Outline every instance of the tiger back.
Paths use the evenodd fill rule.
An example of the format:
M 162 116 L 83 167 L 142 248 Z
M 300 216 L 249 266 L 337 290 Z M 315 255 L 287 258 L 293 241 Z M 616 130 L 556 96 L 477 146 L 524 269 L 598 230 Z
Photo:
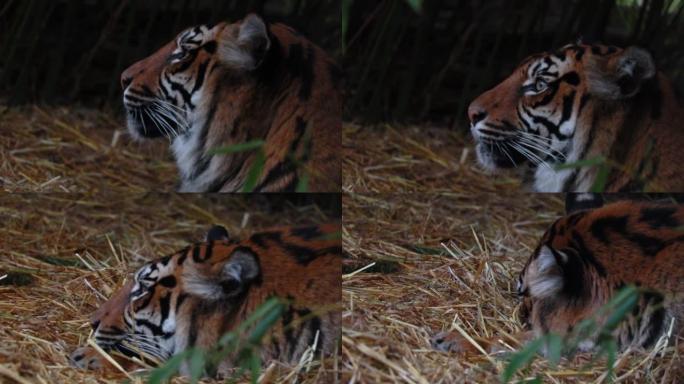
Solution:
M 537 192 L 589 192 L 595 184 L 602 167 L 609 171 L 603 186 L 606 192 L 624 191 L 676 192 L 684 190 L 684 179 L 678 166 L 684 161 L 684 130 L 682 124 L 684 112 L 669 80 L 657 70 L 652 57 L 647 51 L 633 46 L 625 49 L 610 46 L 578 44 L 566 46 L 557 51 L 534 55 L 524 60 L 505 80 L 476 98 L 467 109 L 475 142 L 478 161 L 483 167 L 493 171 L 515 168 L 521 171 L 526 184 Z
M 535 251 L 519 275 L 517 290 L 522 302 L 520 316 L 522 323 L 530 325 L 536 336 L 551 332 L 565 335 L 584 319 L 593 315 L 625 285 L 634 285 L 642 290 L 636 308 L 619 326 L 615 334 L 620 350 L 628 347 L 651 348 L 674 321 L 674 335 L 684 335 L 684 257 L 684 209 L 679 205 L 629 201 L 621 201 L 591 210 L 582 210 L 559 219 L 545 233 Z M 588 340 L 581 347 L 592 349 L 595 341 Z
M 215 345 L 224 334 L 232 330 L 270 297 L 280 297 L 288 303 L 280 320 L 271 330 L 261 350 L 262 362 L 275 360 L 289 364 L 296 363 L 307 348 L 315 348 L 315 355 L 334 353 L 339 348 L 341 292 L 341 242 L 337 223 L 317 226 L 281 228 L 255 234 L 242 241 L 211 238 L 212 231 L 207 242 L 193 245 L 177 253 L 149 263 L 140 268 L 128 282 L 93 314 L 91 321 L 95 341 L 102 349 L 162 362 L 188 348 L 195 347 L 207 349 Z M 110 365 L 90 346 L 78 348 L 71 356 L 72 365 L 82 368 L 106 368 Z M 225 361 L 222 367 L 231 367 L 232 361 Z
M 289 27 L 281 24 L 268 24 L 252 13 L 239 22 L 197 26 L 186 30 L 150 56 L 130 66 L 121 75 L 128 130 L 133 137 L 139 139 L 166 136 L 173 141 L 171 146 L 180 174 L 179 190 L 183 192 L 232 192 L 251 187 L 257 192 L 268 192 L 305 190 L 311 192 L 338 192 L 341 187 L 341 124 L 342 102 L 340 88 L 341 71 L 323 50 Z
M 621 201 L 591 209 L 581 209 L 556 220 L 545 233 L 519 275 L 516 288 L 520 301 L 518 316 L 524 329 L 513 337 L 522 344 L 548 333 L 569 336 L 581 321 L 593 317 L 600 322 L 606 319 L 596 318 L 598 309 L 605 305 L 625 285 L 634 285 L 641 291 L 635 308 L 618 326 L 613 335 L 621 351 L 629 347 L 640 349 L 650 348 L 673 327 L 671 342 L 684 335 L 684 233 L 684 208 L 678 205 L 648 202 Z M 430 340 L 434 349 L 462 353 L 477 353 L 476 349 L 457 332 L 440 332 Z M 475 339 L 484 348 L 493 352 L 505 350 L 498 337 Z M 579 351 L 592 351 L 596 344 L 596 339 L 580 340 Z M 579 206 L 589 201 L 584 201 L 574 205 Z

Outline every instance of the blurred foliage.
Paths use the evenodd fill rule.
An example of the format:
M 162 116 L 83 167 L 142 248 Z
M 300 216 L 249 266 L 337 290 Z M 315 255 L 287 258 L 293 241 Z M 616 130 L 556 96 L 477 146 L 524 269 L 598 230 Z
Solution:
M 239 20 L 251 11 L 261 14 L 270 22 L 283 22 L 295 28 L 333 55 L 340 55 L 340 0 L 74 0 L 5 0 L 0 3 L 0 46 L 4 47 L 0 59 L 0 94 L 8 103 L 17 104 L 33 102 L 63 103 L 80 102 L 96 106 L 108 105 L 121 106 L 119 75 L 129 65 L 147 56 L 172 39 L 187 26 Z
M 261 362 L 260 350 L 262 341 L 267 333 L 282 316 L 288 304 L 282 299 L 272 297 L 262 304 L 244 321 L 233 330 L 222 336 L 217 345 L 209 349 L 190 348 L 174 356 L 163 365 L 151 372 L 148 378 L 148 384 L 159 384 L 167 382 L 180 371 L 183 363 L 187 364 L 191 383 L 196 383 L 204 376 L 215 376 L 221 363 L 231 357 L 232 365 L 237 368 L 232 374 L 231 381 L 241 377 L 245 373 L 249 373 L 251 383 L 256 383 L 261 371 Z
M 618 46 L 639 45 L 652 52 L 660 69 L 670 76 L 680 91 L 684 90 L 684 23 L 681 18 L 684 2 L 677 0 L 432 0 L 421 1 L 395 0 L 359 1 L 344 0 L 349 5 L 345 37 L 345 67 L 348 77 L 347 117 L 368 121 L 396 120 L 400 121 L 450 118 L 465 122 L 465 110 L 471 100 L 503 79 L 527 56 L 533 53 L 552 50 L 581 39 L 586 42 L 601 42 Z
M 616 293 L 614 297 L 597 311 L 593 316 L 582 321 L 572 328 L 572 332 L 564 338 L 552 333 L 544 335 L 531 341 L 520 350 L 514 353 L 509 357 L 508 364 L 502 374 L 502 382 L 506 383 L 510 382 L 516 373 L 520 372 L 536 358 L 544 350 L 549 361 L 554 367 L 558 364 L 562 355 L 571 357 L 578 352 L 580 343 L 587 340 L 595 340 L 595 349 L 592 359 L 596 360 L 602 356 L 606 356 L 606 368 L 608 380 L 612 381 L 614 364 L 616 359 L 618 347 L 617 340 L 614 334 L 620 323 L 630 314 L 637 304 L 640 295 L 645 290 L 630 286 L 626 286 Z M 542 382 L 541 378 L 537 375 L 538 382 Z M 531 372 L 525 372 L 526 376 Z

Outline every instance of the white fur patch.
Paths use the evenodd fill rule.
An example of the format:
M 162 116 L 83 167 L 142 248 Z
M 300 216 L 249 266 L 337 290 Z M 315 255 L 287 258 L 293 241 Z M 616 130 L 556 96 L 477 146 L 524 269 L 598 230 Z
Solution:
M 579 342 L 577 347 L 580 352 L 589 352 L 593 350 L 595 346 L 595 345 L 594 341 L 590 340 L 583 340 Z
M 558 266 L 554 255 L 550 248 L 546 246 L 542 246 L 536 261 L 536 272 L 529 285 L 530 295 L 536 298 L 542 299 L 554 296 L 559 293 L 563 286 L 563 279 L 556 269 Z
M 196 271 L 188 269 L 186 269 L 183 274 L 183 282 L 187 292 L 195 296 L 208 300 L 219 300 L 225 296 L 222 287 L 215 280 L 209 279 Z
M 257 16 L 253 15 L 249 15 L 241 22 L 238 38 L 234 40 L 230 37 L 223 36 L 220 40 L 218 51 L 219 56 L 224 63 L 232 67 L 247 70 L 253 70 L 259 65 L 259 59 L 254 56 L 254 52 L 255 44 L 260 44 L 259 40 L 265 40 L 266 44 L 264 48 L 264 52 L 270 48 L 270 42 L 264 22 Z

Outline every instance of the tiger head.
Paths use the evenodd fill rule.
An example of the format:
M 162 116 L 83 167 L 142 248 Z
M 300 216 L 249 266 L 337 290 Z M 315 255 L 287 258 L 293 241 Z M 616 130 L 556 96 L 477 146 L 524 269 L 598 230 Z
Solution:
M 537 337 L 550 332 L 563 336 L 570 332 L 580 321 L 590 316 L 595 308 L 591 303 L 590 287 L 585 285 L 591 280 L 583 278 L 592 272 L 585 269 L 580 257 L 573 248 L 563 248 L 558 250 L 549 245 L 542 244 L 535 251 L 519 275 L 517 283 L 517 293 L 521 301 L 518 317 L 524 327 L 532 329 Z
M 95 343 L 105 351 L 117 351 L 127 356 L 140 358 L 152 363 L 162 362 L 190 347 L 212 348 L 225 333 L 233 329 L 268 298 L 276 296 L 288 303 L 283 318 L 283 326 L 295 321 L 302 329 L 275 342 L 275 347 L 262 349 L 262 358 L 274 358 L 297 362 L 302 353 L 316 340 L 321 351 L 329 354 L 335 345 L 340 329 L 339 311 L 333 310 L 317 312 L 321 308 L 339 306 L 341 281 L 340 240 L 331 236 L 339 231 L 339 225 L 332 224 L 307 227 L 289 227 L 255 234 L 244 240 L 230 239 L 224 227 L 214 226 L 208 233 L 206 242 L 196 244 L 176 253 L 145 264 L 135 272 L 132 279 L 99 308 L 90 319 Z M 95 369 L 107 368 L 108 364 L 93 347 L 85 346 L 74 351 L 69 359 L 75 367 Z
M 562 336 L 566 334 L 583 319 L 588 317 L 596 307 L 592 301 L 592 278 L 596 271 L 580 252 L 588 252 L 571 236 L 566 236 L 579 228 L 575 228 L 577 222 L 586 212 L 602 207 L 604 203 L 603 197 L 599 194 L 581 193 L 577 194 L 567 193 L 565 201 L 566 216 L 557 220 L 544 235 L 541 241 L 519 274 L 516 286 L 517 294 L 521 301 L 518 313 L 518 318 L 525 328 L 532 329 L 537 336 L 551 332 Z
M 176 353 L 184 349 L 192 332 L 187 325 L 187 307 L 202 308 L 201 302 L 207 305 L 221 301 L 220 311 L 231 312 L 254 281 L 260 277 L 260 267 L 257 255 L 248 248 L 239 246 L 225 237 L 225 229 L 214 227 L 207 236 L 208 242 L 196 245 L 181 252 L 143 265 L 130 280 L 92 315 L 90 320 L 95 342 L 105 351 L 116 350 L 128 356 L 151 358 L 151 362 L 166 360 Z M 97 360 L 87 357 L 87 347 L 77 349 L 71 356 L 72 364 L 84 368 L 99 368 Z
M 213 26 L 201 25 L 190 28 L 182 32 L 173 40 L 148 57 L 133 64 L 121 74 L 121 83 L 124 90 L 123 100 L 127 115 L 128 130 L 134 138 L 151 138 L 165 136 L 172 138 L 187 132 L 196 120 L 207 114 L 202 101 L 208 99 L 207 94 L 213 91 L 218 79 L 228 83 L 238 83 L 247 79 L 262 63 L 271 45 L 271 39 L 264 21 L 258 16 L 251 14 L 241 21 L 231 24 L 222 22 Z M 239 87 L 235 87 L 235 92 L 242 92 Z
M 656 72 L 653 60 L 648 52 L 636 47 L 622 49 L 610 46 L 596 45 L 568 45 L 556 52 L 538 54 L 527 58 L 501 83 L 477 97 L 467 108 L 471 132 L 476 142 L 476 152 L 479 163 L 488 170 L 495 170 L 530 165 L 535 169 L 543 165 L 577 161 L 582 158 L 582 151 L 588 140 L 593 117 L 587 105 L 602 102 L 624 102 L 635 97 L 646 81 L 654 77 Z

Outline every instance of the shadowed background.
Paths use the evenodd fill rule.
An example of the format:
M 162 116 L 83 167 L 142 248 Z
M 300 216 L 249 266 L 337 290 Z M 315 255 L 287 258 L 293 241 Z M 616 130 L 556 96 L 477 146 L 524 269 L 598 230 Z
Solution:
M 4 95 L 10 105 L 30 102 L 61 103 L 81 102 L 93 106 L 109 104 L 120 106 L 120 94 L 119 75 L 128 65 L 147 56 L 173 38 L 185 28 L 199 24 L 210 24 L 222 21 L 236 21 L 252 11 L 261 15 L 268 21 L 286 23 L 299 31 L 333 55 L 339 54 L 340 29 L 339 0 L 169 0 L 151 1 L 111 0 L 6 0 L 0 7 L 0 45 L 4 49 L 0 60 L 0 95 Z
M 465 108 L 476 96 L 503 80 L 524 58 L 533 53 L 552 50 L 581 39 L 587 42 L 601 42 L 618 46 L 639 45 L 649 50 L 654 56 L 657 66 L 675 82 L 680 94 L 684 87 L 684 44 L 680 38 L 684 33 L 684 24 L 681 20 L 684 3 L 680 0 L 402 0 L 360 1 L 346 0 L 342 26 L 345 44 L 345 64 L 350 92 L 347 102 L 348 117 L 364 121 L 395 121 L 454 120 L 465 129 Z

